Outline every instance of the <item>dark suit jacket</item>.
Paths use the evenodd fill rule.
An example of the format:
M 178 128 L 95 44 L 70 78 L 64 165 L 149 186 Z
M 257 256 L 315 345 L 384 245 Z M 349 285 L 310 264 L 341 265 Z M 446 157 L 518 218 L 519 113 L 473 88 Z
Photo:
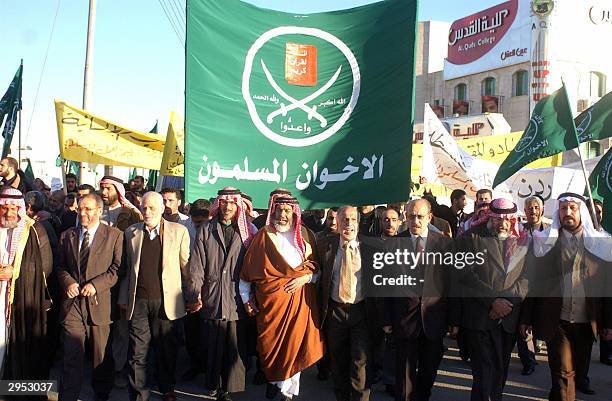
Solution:
M 421 267 L 424 280 L 422 297 L 387 298 L 385 302 L 384 315 L 384 325 L 391 325 L 395 336 L 401 339 L 417 339 L 422 329 L 425 335 L 432 340 L 441 339 L 445 334 L 449 325 L 453 323 L 450 314 L 448 306 L 448 298 L 450 294 L 451 276 L 453 266 L 438 264 L 432 259 L 430 264 Z M 452 240 L 441 234 L 429 231 L 425 245 L 425 252 L 439 252 L 444 253 L 452 250 Z M 408 230 L 404 236 L 411 237 Z
M 318 239 L 317 246 L 318 253 L 321 263 L 321 274 L 319 284 L 319 289 L 321 309 L 321 319 L 322 325 L 325 325 L 325 321 L 328 313 L 330 297 L 332 285 L 332 277 L 335 258 L 337 253 L 340 241 L 340 235 L 337 233 L 331 233 L 326 236 Z M 377 299 L 365 297 L 368 323 L 372 335 L 379 335 L 382 331 L 380 315 L 381 306 Z M 366 266 L 362 264 L 361 271 L 363 277 L 365 269 L 371 269 L 371 266 Z M 361 235 L 356 239 L 360 240 Z M 366 286 L 363 285 L 364 291 Z
M 562 305 L 562 289 L 560 284 L 562 275 L 561 254 L 560 240 L 557 240 L 556 245 L 543 257 L 533 259 L 536 266 L 534 276 L 538 286 L 537 291 L 534 287 L 524 304 L 520 319 L 523 324 L 532 325 L 535 337 L 547 341 L 551 339 L 558 329 Z M 602 297 L 603 293 L 611 295 L 612 273 L 612 263 L 605 261 L 588 252 L 585 248 L 583 262 L 586 268 L 585 288 L 586 294 L 585 300 L 587 313 L 594 336 L 604 328 L 612 328 L 612 297 Z
M 187 286 L 186 298 L 189 303 L 195 303 L 200 295 L 203 305 L 201 315 L 206 319 L 225 319 L 231 321 L 247 318 L 239 292 L 240 275 L 246 250 L 239 233 L 237 229 L 228 248 L 226 249 L 223 232 L 217 218 L 213 218 L 210 222 L 204 223 L 197 236 L 189 262 L 189 278 Z
M 508 333 L 513 333 L 517 330 L 522 302 L 527 295 L 532 263 L 530 262 L 532 253 L 530 242 L 517 248 L 514 254 L 518 256 L 516 266 L 507 274 L 502 253 L 493 237 L 483 237 L 474 234 L 470 234 L 458 242 L 460 251 L 473 253 L 484 252 L 484 263 L 480 265 L 475 263 L 460 270 L 456 270 L 459 290 L 461 297 L 461 326 L 473 330 L 489 330 L 494 328 L 499 324 L 499 320 L 490 320 L 489 313 L 492 305 L 496 298 L 506 298 L 513 304 L 513 311 L 501 320 L 504 330 Z
M 123 244 L 123 233 L 119 230 L 102 223 L 100 223 L 90 246 L 90 251 L 85 276 L 85 282 L 93 284 L 96 289 L 96 296 L 89 297 L 87 304 L 89 315 L 94 325 L 106 325 L 111 323 L 111 295 L 110 290 L 117 282 L 117 273 L 121 264 Z M 66 297 L 65 292 L 71 284 L 79 283 L 78 263 L 79 255 L 79 242 L 80 228 L 71 228 L 62 234 L 58 250 L 57 276 L 62 294 L 62 301 L 60 307 L 60 322 L 64 321 L 68 312 L 74 301 Z

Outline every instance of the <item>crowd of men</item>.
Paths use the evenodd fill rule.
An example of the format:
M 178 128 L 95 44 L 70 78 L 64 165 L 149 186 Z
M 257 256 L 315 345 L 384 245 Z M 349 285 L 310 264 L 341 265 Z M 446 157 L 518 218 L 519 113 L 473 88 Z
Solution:
M 213 201 L 202 199 L 183 205 L 181 191 L 174 188 L 145 192 L 142 176 L 125 185 L 119 178 L 105 175 L 96 187 L 77 183 L 76 177 L 67 175 L 65 190 L 51 192 L 42 180 L 29 184 L 11 157 L 0 161 L 0 309 L 6 313 L 0 321 L 0 362 L 4 379 L 47 379 L 54 362 L 59 366 L 59 400 L 77 400 L 82 386 L 84 362 L 92 365 L 91 385 L 97 400 L 108 400 L 111 391 L 127 391 L 130 400 L 147 401 L 155 385 L 166 400 L 176 400 L 177 351 L 184 344 L 190 359 L 185 381 L 204 374 L 207 395 L 225 401 L 245 389 L 246 372 L 253 364 L 256 383 L 266 384 L 265 392 L 268 399 L 290 400 L 300 393 L 300 373 L 317 364 L 319 381 L 331 376 L 337 401 L 368 401 L 372 383 L 382 380 L 396 401 L 428 400 L 444 353 L 444 336 L 456 338 L 462 359 L 470 361 L 473 379 L 471 400 L 501 400 L 512 350 L 517 346 L 525 376 L 533 373 L 540 339 L 546 342 L 551 381 L 550 400 L 575 401 L 575 391 L 594 393 L 587 379 L 593 342 L 600 339 L 601 362 L 612 365 L 612 298 L 604 296 L 612 286 L 612 249 L 609 234 L 600 228 L 601 202 L 591 212 L 583 195 L 568 193 L 559 195 L 550 225 L 544 221 L 544 202 L 538 197 L 527 198 L 523 206 L 526 219 L 521 222 L 517 205 L 506 199 L 494 199 L 489 189 L 478 190 L 474 214 L 466 214 L 467 196 L 463 190 L 452 191 L 450 207 L 438 204 L 430 193 L 408 202 L 376 207 L 341 205 L 327 210 L 302 212 L 297 199 L 286 189 L 271 192 L 267 210 L 255 210 L 250 196 L 231 186 L 220 190 Z M 445 261 L 420 258 L 415 272 L 423 283 L 422 296 L 369 297 L 367 237 L 398 244 L 419 255 L 436 252 L 485 252 L 484 262 L 459 269 Z

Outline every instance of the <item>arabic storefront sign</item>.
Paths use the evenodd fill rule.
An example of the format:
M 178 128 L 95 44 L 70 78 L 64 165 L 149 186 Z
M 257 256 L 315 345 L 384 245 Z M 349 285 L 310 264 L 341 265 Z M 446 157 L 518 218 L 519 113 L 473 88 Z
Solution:
M 593 6 L 589 8 L 589 18 L 591 22 L 595 25 L 608 24 L 612 24 L 612 7 Z
M 63 159 L 82 162 L 119 166 L 138 167 L 159 170 L 166 140 L 157 135 L 128 129 L 86 111 L 56 100 L 55 104 L 60 152 Z
M 291 190 L 299 199 L 304 209 L 342 204 L 368 204 L 407 199 L 411 149 L 416 1 L 394 0 L 332 13 L 297 15 L 262 9 L 237 0 L 217 1 L 188 2 L 187 40 L 186 143 L 186 191 L 188 200 L 212 197 L 220 187 L 235 186 L 252 196 L 256 207 L 266 207 L 270 190 L 281 187 Z
M 531 39 L 530 7 L 529 0 L 510 0 L 490 8 L 455 21 L 450 27 L 448 41 L 448 56 L 445 61 L 444 78 L 446 80 L 529 61 L 530 57 Z

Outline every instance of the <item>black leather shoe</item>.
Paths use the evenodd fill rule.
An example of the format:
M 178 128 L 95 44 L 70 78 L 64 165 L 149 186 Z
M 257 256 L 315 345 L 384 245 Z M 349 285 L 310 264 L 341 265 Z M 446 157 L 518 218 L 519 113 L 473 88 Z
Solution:
M 529 367 L 524 367 L 521 372 L 521 375 L 528 376 L 534 373 L 535 369 L 535 367 L 533 366 L 527 366 Z
M 216 401 L 232 401 L 232 399 L 229 393 L 225 391 L 219 391 L 219 392 L 216 399 L 218 400 Z
M 608 359 L 601 360 L 601 363 L 609 366 L 612 366 L 612 358 L 608 358 Z
M 266 390 L 265 395 L 267 399 L 274 399 L 279 392 L 280 389 L 276 386 L 270 383 L 268 383 L 266 387 Z
M 595 395 L 596 393 L 590 386 L 586 385 L 588 386 L 577 386 L 577 390 L 584 394 L 589 395 Z

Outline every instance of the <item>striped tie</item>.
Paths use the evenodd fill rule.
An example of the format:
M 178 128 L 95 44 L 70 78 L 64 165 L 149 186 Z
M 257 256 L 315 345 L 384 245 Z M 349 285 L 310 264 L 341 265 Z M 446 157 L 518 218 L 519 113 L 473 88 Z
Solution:
M 86 230 L 83 235 L 83 239 L 79 253 L 79 268 L 80 274 L 83 280 L 85 279 L 85 273 L 89 256 L 90 249 L 89 244 L 90 239 L 89 236 L 89 232 Z

